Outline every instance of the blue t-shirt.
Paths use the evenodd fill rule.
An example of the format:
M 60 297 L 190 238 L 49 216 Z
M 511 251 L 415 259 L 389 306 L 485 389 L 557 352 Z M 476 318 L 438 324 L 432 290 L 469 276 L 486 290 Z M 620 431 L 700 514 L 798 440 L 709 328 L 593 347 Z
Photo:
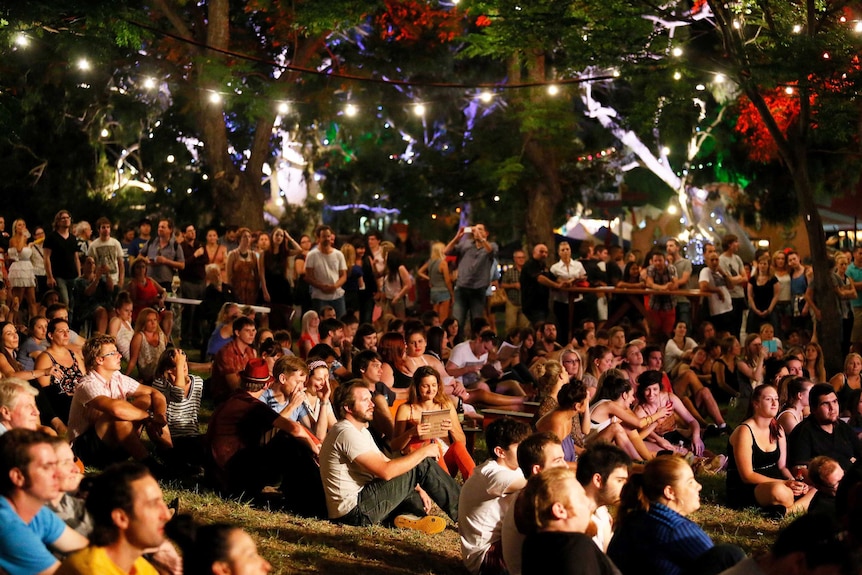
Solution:
M 266 404 L 277 413 L 280 413 L 289 403 L 289 401 L 280 404 L 275 398 L 271 389 L 266 389 L 259 398 L 259 400 Z M 298 422 L 304 415 L 308 415 L 309 413 L 304 403 L 298 406 L 288 417 L 290 420 Z
M 44 571 L 56 563 L 57 559 L 48 551 L 46 545 L 54 543 L 63 533 L 66 527 L 65 523 L 47 507 L 43 507 L 29 524 L 25 524 L 12 507 L 8 499 L 0 496 L 0 556 L 0 567 L 10 575 L 30 575 Z

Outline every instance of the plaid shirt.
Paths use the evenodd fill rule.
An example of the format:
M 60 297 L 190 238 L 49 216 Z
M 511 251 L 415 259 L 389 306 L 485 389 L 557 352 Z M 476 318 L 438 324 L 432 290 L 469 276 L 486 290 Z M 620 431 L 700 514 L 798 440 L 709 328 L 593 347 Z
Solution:
M 653 281 L 656 285 L 664 285 L 676 278 L 676 268 L 672 265 L 666 265 L 664 270 L 660 272 L 651 264 L 647 269 L 647 274 Z M 671 311 L 675 309 L 673 296 L 669 295 L 651 294 L 649 300 L 649 307 L 651 310 L 664 311 Z

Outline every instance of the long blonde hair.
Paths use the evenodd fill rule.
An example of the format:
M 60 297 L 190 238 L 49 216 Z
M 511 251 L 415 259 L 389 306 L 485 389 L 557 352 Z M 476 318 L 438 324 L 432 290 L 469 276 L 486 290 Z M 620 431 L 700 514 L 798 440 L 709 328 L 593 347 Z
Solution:
M 441 260 L 445 258 L 444 252 L 445 246 L 442 242 L 432 242 L 430 249 L 430 260 Z
M 341 246 L 341 251 L 344 256 L 346 265 L 348 270 L 354 266 L 356 262 L 356 251 L 354 246 L 351 243 L 347 242 Z

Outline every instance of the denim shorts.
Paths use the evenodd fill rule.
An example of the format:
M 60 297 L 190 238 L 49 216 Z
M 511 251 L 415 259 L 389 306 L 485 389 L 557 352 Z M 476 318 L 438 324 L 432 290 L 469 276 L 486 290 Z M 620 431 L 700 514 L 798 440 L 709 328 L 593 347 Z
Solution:
M 436 304 L 451 300 L 451 295 L 449 291 L 445 288 L 432 288 L 430 291 L 430 299 L 432 304 Z

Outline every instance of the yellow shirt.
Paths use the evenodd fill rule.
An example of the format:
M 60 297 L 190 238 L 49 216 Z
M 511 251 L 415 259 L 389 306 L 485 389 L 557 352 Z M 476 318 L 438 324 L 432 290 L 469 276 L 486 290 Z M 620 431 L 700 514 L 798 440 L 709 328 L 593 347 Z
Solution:
M 158 571 L 148 562 L 143 557 L 139 557 L 134 564 L 131 572 L 127 573 L 118 567 L 108 556 L 104 547 L 90 546 L 71 555 L 63 562 L 58 570 L 56 575 L 159 575 Z

